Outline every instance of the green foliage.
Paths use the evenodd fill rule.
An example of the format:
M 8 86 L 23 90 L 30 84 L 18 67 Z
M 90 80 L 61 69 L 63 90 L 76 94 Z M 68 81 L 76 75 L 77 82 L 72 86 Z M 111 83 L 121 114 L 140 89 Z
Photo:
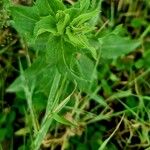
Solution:
M 140 42 L 138 41 L 134 41 L 126 37 L 122 37 L 114 34 L 109 34 L 111 35 L 106 36 L 103 38 L 101 39 L 100 37 L 99 41 L 101 44 L 102 57 L 110 59 L 112 58 L 116 58 L 125 54 L 127 54 L 131 52 L 140 45 Z M 115 38 L 115 42 L 114 40 Z
M 74 63 L 78 53 L 90 53 L 96 59 L 96 50 L 90 46 L 88 39 L 87 34 L 93 30 L 88 22 L 92 17 L 94 17 L 97 11 L 93 10 L 90 12 L 82 14 L 78 16 L 72 16 L 73 13 L 78 13 L 77 5 L 73 6 L 70 8 L 66 8 L 62 2 L 58 1 L 45 1 L 41 3 L 41 1 L 37 1 L 33 7 L 18 6 L 14 6 L 10 8 L 13 18 L 13 25 L 26 40 L 34 43 L 32 43 L 38 50 L 37 46 L 40 42 L 42 47 L 45 49 L 40 50 L 43 55 L 40 54 L 38 59 L 33 64 L 26 72 L 27 80 L 32 81 L 30 74 L 35 75 L 36 67 L 34 65 L 38 66 L 41 65 L 38 70 L 43 69 L 49 66 L 53 65 L 57 66 L 59 70 L 64 72 L 68 72 L 69 76 L 76 76 L 73 70 L 76 64 Z M 43 5 L 47 3 L 50 7 L 49 12 L 45 12 L 44 15 L 37 12 L 41 12 L 41 7 L 43 11 Z M 15 91 L 15 85 L 19 82 L 20 84 L 19 78 L 18 81 L 9 88 L 8 91 Z M 42 44 L 42 38 L 46 34 L 47 38 Z M 81 8 L 84 7 L 82 1 L 80 4 Z M 50 74 L 46 68 L 47 73 L 44 74 Z M 51 7 L 54 5 L 56 7 Z M 89 8 L 87 7 L 86 11 Z M 44 63 L 43 60 L 43 56 L 44 58 Z M 40 71 L 37 73 L 40 74 Z M 79 79 L 80 77 L 76 77 Z M 83 80 L 87 80 L 86 78 Z M 19 89 L 19 87 L 16 88 Z M 85 7 L 84 10 L 85 12 Z M 43 66 L 42 64 L 43 61 Z
M 91 72 L 93 72 L 92 67 L 93 63 L 90 59 L 89 55 L 95 59 L 99 59 L 98 55 L 101 51 L 101 55 L 104 59 L 109 58 L 116 58 L 121 55 L 126 54 L 134 50 L 139 45 L 139 41 L 133 41 L 128 38 L 124 38 L 114 34 L 110 34 L 103 37 L 99 38 L 99 42 L 97 42 L 98 47 L 97 49 L 89 43 L 93 36 L 90 35 L 94 33 L 95 27 L 90 22 L 98 13 L 98 8 L 93 8 L 89 1 L 85 5 L 85 1 L 80 1 L 76 3 L 68 8 L 59 0 L 53 1 L 47 0 L 41 1 L 36 1 L 35 5 L 31 7 L 21 6 L 13 6 L 10 8 L 13 18 L 13 23 L 14 27 L 18 30 L 21 36 L 34 47 L 36 51 L 38 50 L 40 51 L 37 59 L 32 65 L 25 73 L 26 78 L 27 82 L 31 83 L 34 75 L 34 79 L 42 74 L 49 74 L 50 74 L 49 69 L 45 69 L 49 66 L 55 66 L 53 68 L 57 67 L 60 72 L 68 72 L 68 78 L 75 78 L 77 82 L 82 83 L 81 89 L 85 89 L 87 82 L 92 80 L 86 75 L 90 76 Z M 11 86 L 7 91 L 14 91 L 19 90 L 18 83 L 22 84 L 19 78 Z M 40 77 L 44 79 L 41 82 L 37 83 L 36 87 L 46 81 L 46 77 Z M 91 65 L 91 69 L 86 69 L 86 74 L 83 69 Z M 79 61 L 83 63 L 74 63 Z M 88 66 L 83 66 L 84 63 Z M 82 56 L 78 58 L 79 54 Z M 42 73 L 42 70 L 46 72 Z M 43 42 L 43 37 L 45 39 Z M 44 8 L 48 7 L 49 9 Z M 17 89 L 15 88 L 17 85 Z
M 10 112 L 9 110 L 6 110 L 6 112 L 0 113 L 0 142 L 1 142 L 6 139 L 9 138 L 13 135 L 13 129 L 12 125 L 15 119 L 16 115 L 14 111 Z
M 101 0 L 97 1 L 93 0 L 82 0 L 66 5 L 60 0 L 37 0 L 33 6 L 29 6 L 11 5 L 9 9 L 12 16 L 11 24 L 18 32 L 24 43 L 33 50 L 35 56 L 31 64 L 26 70 L 24 70 L 20 59 L 20 76 L 7 88 L 7 92 L 16 92 L 17 98 L 23 99 L 27 99 L 27 105 L 26 116 L 27 120 L 25 123 L 28 128 L 23 128 L 19 130 L 24 132 L 15 132 L 21 134 L 26 134 L 30 131 L 29 142 L 30 147 L 22 145 L 19 149 L 31 149 L 38 150 L 45 141 L 47 136 L 48 131 L 52 130 L 57 134 L 56 121 L 58 125 L 58 129 L 62 124 L 62 127 L 66 125 L 65 129 L 67 134 L 64 141 L 75 134 L 73 130 L 77 130 L 85 124 L 91 124 L 90 123 L 108 119 L 114 115 L 118 116 L 124 112 L 123 110 L 119 115 L 116 113 L 111 113 L 114 111 L 108 103 L 114 100 L 119 101 L 132 116 L 135 112 L 131 110 L 138 106 L 138 104 L 135 99 L 131 102 L 130 96 L 133 94 L 131 90 L 122 89 L 118 92 L 114 92 L 112 87 L 121 82 L 118 76 L 113 73 L 107 65 L 110 64 L 118 67 L 122 72 L 124 68 L 131 71 L 132 65 L 128 68 L 128 63 L 125 67 L 125 63 L 117 64 L 119 56 L 123 56 L 132 52 L 141 44 L 141 40 L 132 40 L 132 38 L 124 32 L 124 29 L 121 25 L 109 30 L 108 29 L 98 28 L 101 21 L 99 18 Z M 115 145 L 110 141 L 115 132 L 104 140 L 101 137 L 104 131 L 98 127 L 99 134 L 93 131 L 88 134 L 89 138 L 93 133 L 94 137 L 90 139 L 89 145 L 91 149 L 117 149 Z M 140 68 L 149 64 L 149 51 L 143 54 L 143 58 L 135 63 L 135 68 Z M 77 149 L 88 149 L 87 143 L 77 142 Z M 143 25 L 136 20 L 134 20 L 131 25 L 136 28 Z M 0 130 L 2 136 L 0 140 L 3 140 L 9 130 Z M 23 115 L 25 106 L 16 106 Z M 127 98 L 126 104 L 120 102 L 121 98 Z M 90 108 L 89 104 L 90 102 L 97 106 L 94 108 Z M 67 113 L 72 117 L 64 117 Z M 99 112 L 103 107 L 104 109 L 101 114 Z M 13 122 L 14 118 L 11 120 L 10 124 Z M 27 114 L 29 110 L 30 115 Z M 4 118 L 2 116 L 2 123 Z M 82 96 L 82 94 L 87 96 Z M 10 128 L 10 133 L 12 132 Z

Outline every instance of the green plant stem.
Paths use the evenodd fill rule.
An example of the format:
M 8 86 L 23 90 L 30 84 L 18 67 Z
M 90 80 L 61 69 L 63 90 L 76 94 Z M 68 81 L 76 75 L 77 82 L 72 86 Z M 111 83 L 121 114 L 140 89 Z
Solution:
M 113 132 L 109 137 L 109 138 L 106 139 L 102 144 L 98 150 L 104 150 L 107 144 L 116 132 L 119 128 L 124 118 L 124 113 L 123 115 L 115 130 Z
M 143 39 L 150 31 L 150 24 L 144 31 L 141 35 L 140 38 L 141 39 Z
M 114 0 L 111 0 L 111 22 L 110 23 L 112 24 L 110 24 L 113 28 L 114 24 L 114 10 L 115 12 L 114 7 Z
M 38 124 L 36 118 L 36 114 L 35 116 L 34 109 L 32 103 L 32 95 L 28 88 L 26 86 L 24 89 L 27 100 L 28 107 L 31 115 L 33 125 L 35 134 L 38 132 Z

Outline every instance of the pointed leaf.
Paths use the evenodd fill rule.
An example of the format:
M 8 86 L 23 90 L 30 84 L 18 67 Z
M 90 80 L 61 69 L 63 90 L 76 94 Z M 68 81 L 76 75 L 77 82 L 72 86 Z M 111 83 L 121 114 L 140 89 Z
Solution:
M 86 36 L 82 34 L 78 34 L 74 33 L 74 32 L 69 26 L 66 30 L 66 33 L 70 41 L 74 46 L 78 46 L 83 48 L 87 48 L 89 44 L 88 45 L 88 40 Z
M 90 98 L 97 102 L 99 104 L 104 107 L 107 107 L 108 106 L 106 102 L 103 97 L 100 96 L 96 94 L 93 94 Z
M 116 58 L 125 54 L 127 54 L 133 51 L 140 45 L 140 41 L 138 41 L 132 40 L 128 38 L 122 37 L 119 36 L 114 34 L 109 34 L 111 35 L 108 35 L 104 37 L 99 39 L 100 45 L 101 43 L 101 47 L 102 57 L 104 58 L 113 59 L 111 58 Z
M 77 62 L 78 68 L 82 77 L 87 80 L 91 80 L 91 74 L 93 73 L 94 69 L 94 64 L 92 60 L 86 56 L 85 55 L 81 55 L 78 57 L 78 61 Z
M 36 5 L 38 9 L 38 11 L 40 16 L 43 16 L 54 15 L 53 9 L 51 7 L 49 3 L 49 0 L 36 0 L 35 6 Z
M 68 25 L 70 18 L 69 14 L 65 14 L 63 11 L 59 11 L 56 16 L 57 21 L 58 19 L 57 28 L 58 32 L 60 35 L 64 33 L 66 25 L 67 26 Z
M 46 108 L 45 118 L 47 118 L 49 113 L 52 111 L 52 107 L 53 105 L 54 99 L 58 90 L 61 77 L 61 74 L 56 70 L 54 78 L 51 86 L 50 91 L 48 98 L 48 100 Z
M 51 82 L 53 78 L 53 73 L 51 72 L 54 72 L 53 67 L 52 68 L 53 64 L 52 65 L 49 61 L 49 63 L 47 63 L 45 57 L 41 56 L 43 57 L 39 57 L 26 71 L 25 69 L 24 75 L 29 88 L 31 87 L 31 83 L 33 83 L 34 82 L 36 87 L 38 87 L 38 90 L 42 91 L 46 93 L 47 90 L 45 89 L 48 89 L 51 84 Z M 21 77 L 19 77 L 8 87 L 7 92 L 16 92 L 23 91 L 23 84 L 24 84 L 21 79 Z M 51 76 L 48 75 L 51 74 Z
M 44 17 L 37 22 L 35 27 L 34 30 L 35 37 L 45 32 L 49 32 L 55 34 L 56 34 L 56 23 L 54 17 L 53 18 L 50 14 L 49 16 Z
M 76 62 L 76 67 L 75 65 L 76 69 L 75 72 L 81 79 L 85 79 L 84 80 L 76 79 L 79 87 L 84 91 L 88 91 L 88 93 L 90 89 L 89 89 L 92 83 L 93 80 L 94 82 L 97 78 L 97 72 L 95 71 L 95 67 L 94 63 L 91 59 L 84 55 L 80 54 L 77 59 Z
M 77 17 L 71 22 L 71 26 L 79 26 L 88 21 L 97 15 L 98 11 L 97 10 L 87 13 L 82 14 Z
M 53 120 L 51 116 L 50 115 L 49 119 L 46 120 L 43 126 L 42 125 L 37 135 L 36 136 L 34 141 L 32 147 L 33 150 L 39 150 L 40 146 L 41 146 L 42 142 L 44 139 L 47 133 L 49 128 L 52 123 Z
M 90 4 L 90 0 L 81 0 L 79 1 L 80 3 L 80 9 L 82 12 L 86 12 L 90 6 L 91 2 Z
M 72 126 L 76 126 L 76 125 L 65 118 L 57 114 L 58 113 L 53 113 L 52 118 L 53 116 L 53 119 L 62 124 Z
M 64 10 L 65 8 L 65 7 L 61 0 L 37 0 L 36 4 L 39 10 L 39 13 L 43 15 L 44 16 L 48 15 L 49 14 L 53 15 L 54 16 L 55 16 L 58 10 Z
M 32 7 L 20 6 L 12 6 L 14 7 L 10 7 L 11 14 L 13 18 L 13 22 L 12 23 L 13 25 L 20 34 L 24 36 L 30 40 L 31 40 L 30 37 L 32 36 L 34 27 L 36 22 L 39 20 L 39 16 L 38 16 L 36 7 Z

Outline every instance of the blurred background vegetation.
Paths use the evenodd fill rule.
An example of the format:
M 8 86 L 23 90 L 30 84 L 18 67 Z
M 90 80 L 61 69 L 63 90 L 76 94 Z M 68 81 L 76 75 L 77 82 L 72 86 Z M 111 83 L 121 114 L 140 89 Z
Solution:
M 84 125 L 77 131 L 75 131 L 77 134 L 69 138 L 69 141 L 66 146 L 68 150 L 97 150 L 104 141 L 109 138 L 112 133 L 116 128 L 122 116 L 123 116 L 123 120 L 118 129 L 110 140 L 105 149 L 106 150 L 150 150 L 150 14 L 150 0 L 103 0 L 102 5 L 98 27 L 102 27 L 100 33 L 101 34 L 105 34 L 117 27 L 118 27 L 119 32 L 124 33 L 134 39 L 141 39 L 141 46 L 135 51 L 126 56 L 113 60 L 108 60 L 98 65 L 99 75 L 99 86 L 100 84 L 99 93 L 100 97 L 105 100 L 110 107 L 109 110 L 98 105 L 95 101 L 89 100 L 88 104 L 85 111 L 92 112 L 96 114 L 105 114 L 105 118 L 101 118 L 101 115 Z M 19 74 L 18 61 L 19 56 L 24 63 L 27 56 L 25 48 L 25 45 L 15 30 L 10 24 L 11 15 L 7 10 L 7 6 L 0 0 L 0 150 L 24 150 L 29 149 L 28 146 L 31 141 L 28 140 L 29 134 L 25 127 L 29 124 L 28 120 L 26 99 L 22 99 L 20 95 L 11 94 L 6 92 L 7 87 L 10 85 Z M 13 0 L 15 3 L 25 5 L 32 5 L 33 1 L 31 0 Z M 39 110 L 44 108 L 44 103 L 35 101 L 35 105 Z M 64 127 L 58 132 L 61 134 L 65 134 Z M 58 140 L 57 147 L 59 150 L 61 145 Z M 84 94 L 79 96 L 84 99 Z M 127 114 L 125 116 L 121 115 L 125 113 Z M 72 0 L 65 0 L 69 2 Z

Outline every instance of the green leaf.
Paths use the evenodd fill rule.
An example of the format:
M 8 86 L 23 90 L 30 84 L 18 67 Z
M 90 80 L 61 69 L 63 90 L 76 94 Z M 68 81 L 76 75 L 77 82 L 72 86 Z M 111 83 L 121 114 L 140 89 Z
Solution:
M 54 15 L 53 9 L 51 7 L 49 3 L 49 0 L 36 0 L 36 3 L 35 4 L 37 7 L 39 15 L 42 16 Z
M 127 54 L 133 51 L 140 45 L 140 41 L 131 40 L 131 39 L 125 37 L 121 37 L 117 35 L 113 34 L 110 34 L 102 38 L 99 38 L 99 41 L 101 45 L 101 49 L 102 57 L 104 58 L 111 59 L 116 58 L 123 55 Z
M 47 119 L 43 121 L 45 122 L 43 122 L 41 127 L 35 138 L 33 145 L 33 149 L 36 150 L 38 150 L 43 140 L 46 135 L 46 132 L 47 134 L 49 128 L 52 123 L 53 119 L 53 114 L 50 113 L 48 117 L 49 118 L 45 118 Z M 62 101 L 61 102 L 53 111 L 55 113 L 56 113 L 60 112 L 69 101 L 72 95 L 75 91 L 76 89 L 76 85 L 75 87 L 71 94 L 69 95 Z
M 92 60 L 86 56 L 81 54 L 78 56 L 77 63 L 77 65 L 81 76 L 85 79 L 90 81 L 91 79 L 91 75 L 94 71 L 94 64 Z M 95 75 L 96 77 L 96 72 Z
M 48 32 L 55 34 L 56 34 L 56 24 L 55 20 L 53 16 L 49 15 L 49 16 L 44 17 L 37 22 L 34 29 L 34 33 L 35 37 L 43 33 Z
M 97 70 L 96 72 L 94 61 L 93 62 L 90 58 L 83 54 L 78 54 L 77 59 L 75 62 L 76 62 L 76 64 L 73 69 L 75 73 L 78 77 L 79 78 L 75 78 L 78 84 L 78 87 L 85 92 L 88 92 L 88 94 L 91 90 L 91 85 L 93 88 L 92 84 L 94 84 L 94 86 L 98 85 L 95 83 L 97 79 Z
M 15 135 L 18 136 L 24 136 L 28 133 L 30 132 L 29 128 L 25 127 L 20 129 L 16 131 L 15 130 Z
M 50 115 L 49 119 L 47 119 L 44 124 L 45 125 L 42 125 L 39 131 L 34 140 L 34 143 L 32 143 L 32 149 L 37 150 L 39 150 L 41 144 L 43 140 L 46 135 L 49 128 L 52 123 L 53 120 L 52 119 Z
M 70 25 L 75 27 L 78 26 L 79 26 L 88 21 L 94 17 L 96 17 L 96 16 L 98 12 L 99 11 L 95 10 L 94 11 L 87 13 L 82 14 L 77 17 L 72 21 Z
M 63 73 L 61 74 L 66 74 L 67 71 L 67 73 L 71 71 L 71 67 L 73 64 L 73 67 L 75 63 L 74 58 L 75 60 L 75 56 L 74 56 L 77 51 L 77 47 L 75 47 L 71 44 L 66 41 L 63 40 L 62 42 L 60 54 L 58 55 L 62 55 L 61 56 L 58 62 L 57 66 L 59 70 L 59 72 Z
M 37 0 L 36 4 L 39 10 L 39 13 L 45 16 L 46 15 L 48 15 L 48 13 L 54 16 L 55 16 L 58 10 L 64 10 L 65 8 L 65 7 L 62 1 L 60 0 L 44 0 L 40 1 L 42 0 Z
M 82 48 L 87 48 L 89 44 L 88 41 L 87 37 L 86 36 L 82 34 L 78 34 L 74 33 L 74 31 L 69 27 L 67 27 L 66 31 L 67 37 L 68 35 L 69 40 L 74 46 L 78 46 Z
M 42 111 L 46 109 L 45 108 L 47 103 L 47 97 L 45 93 L 44 94 L 45 91 L 40 90 L 43 92 L 39 92 L 39 90 L 39 88 L 37 89 L 37 86 L 36 89 L 37 90 L 36 93 L 35 92 L 32 96 L 32 101 L 34 110 L 38 113 L 37 114 Z M 48 91 L 47 88 L 46 90 L 44 84 L 43 86 L 46 91 Z
M 133 18 L 131 21 L 131 26 L 135 28 L 139 28 L 143 26 L 141 25 L 146 25 L 147 23 L 145 19 L 143 18 Z
M 56 113 L 53 113 L 52 118 L 53 116 L 53 119 L 62 124 L 72 126 L 77 126 L 75 124 L 65 118 L 61 116 Z
M 77 14 L 79 14 L 77 15 L 82 14 L 86 12 L 90 10 L 89 9 L 91 5 L 91 4 L 90 0 L 80 0 L 74 3 L 72 8 L 78 9 Z
M 67 15 L 68 13 L 70 17 L 70 21 L 71 21 L 75 18 L 80 14 L 80 10 L 81 9 L 72 7 L 67 9 L 64 10 L 64 11 Z
M 66 25 L 67 26 L 68 25 L 70 18 L 69 14 L 65 14 L 64 11 L 59 11 L 56 15 L 56 19 L 58 20 L 57 27 L 58 32 L 60 35 L 64 33 Z
M 32 37 L 35 24 L 39 19 L 39 14 L 38 16 L 36 7 L 32 7 L 20 6 L 12 6 L 14 7 L 10 7 L 11 14 L 13 18 L 12 25 L 13 23 L 13 25 L 20 34 L 21 35 L 26 37 L 26 39 L 31 40 L 30 38 Z
M 102 106 L 106 107 L 107 106 L 108 106 L 106 102 L 103 97 L 100 96 L 96 94 L 94 94 L 91 96 L 91 100 L 92 99 Z
M 32 46 L 37 53 L 37 55 L 41 56 L 39 55 L 44 54 L 45 54 L 46 50 L 47 43 L 50 36 L 50 32 L 46 32 L 41 34 L 37 37 L 36 38 L 33 45 Z
M 128 33 L 124 27 L 123 28 L 123 24 L 119 24 L 119 25 L 115 27 L 115 29 L 110 33 L 113 34 L 114 34 L 122 37 Z
M 26 70 L 25 69 L 24 75 L 29 88 L 30 88 L 32 84 L 30 83 L 34 83 L 36 88 L 37 86 L 39 90 L 40 88 L 40 91 L 46 92 L 46 90 L 49 86 L 51 82 L 51 79 L 54 77 L 52 76 L 54 71 L 52 66 L 54 66 L 54 64 L 48 63 L 47 64 L 46 59 L 42 54 L 42 56 L 37 58 L 35 62 Z M 7 92 L 16 92 L 23 91 L 23 88 L 24 84 L 21 79 L 21 77 L 19 77 L 7 88 Z M 48 75 L 51 74 L 51 76 Z
M 51 36 L 50 34 L 50 36 L 47 43 L 46 50 L 46 58 L 47 62 L 48 62 L 52 63 L 57 64 L 59 60 L 60 60 L 62 56 L 62 51 L 61 53 L 62 48 L 61 43 L 61 37 L 57 36 L 58 37 L 54 36 Z
M 56 70 L 54 78 L 51 86 L 48 98 L 48 100 L 46 108 L 45 118 L 47 118 L 49 114 L 49 112 L 50 114 L 53 108 L 52 107 L 56 97 L 56 95 L 58 91 L 60 84 L 61 74 Z
M 97 53 L 95 49 L 95 48 L 90 45 L 89 40 L 85 34 L 80 33 L 78 34 L 73 31 L 70 27 L 67 27 L 66 32 L 67 35 L 69 40 L 67 41 L 69 42 L 75 46 L 75 47 L 79 47 L 79 51 L 81 52 L 81 51 L 83 52 L 82 48 L 83 50 L 84 48 L 84 53 L 85 53 L 89 52 L 93 57 L 94 58 L 96 59 L 97 55 Z
M 75 91 L 77 87 L 77 84 L 75 84 L 75 86 L 72 92 L 62 101 L 61 100 L 61 104 L 60 102 L 56 107 L 57 108 L 54 108 L 53 112 L 56 113 L 60 112 L 66 105 L 70 100 L 71 97 Z
M 79 1 L 80 5 L 80 8 L 81 12 L 86 12 L 90 6 L 91 2 L 90 4 L 90 0 L 81 0 Z

